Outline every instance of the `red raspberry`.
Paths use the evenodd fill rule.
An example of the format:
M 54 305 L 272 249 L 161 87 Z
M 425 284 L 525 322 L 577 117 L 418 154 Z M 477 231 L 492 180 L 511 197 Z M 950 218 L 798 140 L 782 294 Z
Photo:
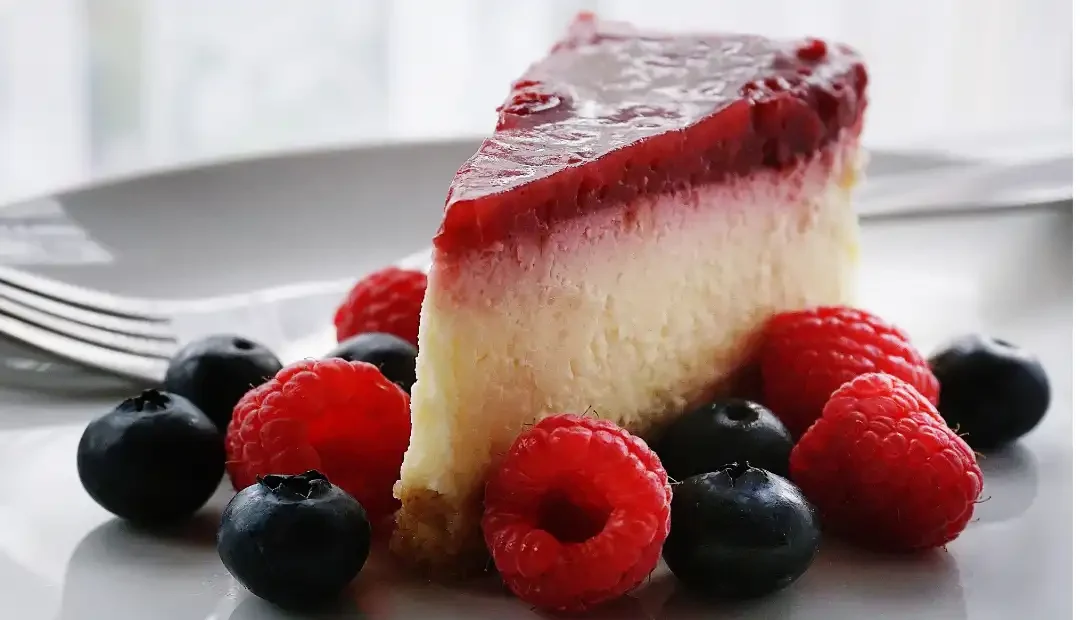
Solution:
M 940 388 L 926 361 L 910 342 L 906 333 L 863 310 L 845 307 L 822 307 L 777 314 L 765 325 L 763 347 L 761 353 L 761 372 L 764 402 L 784 423 L 796 439 L 819 417 L 826 402 L 834 391 L 846 382 L 862 374 L 873 372 L 884 372 L 908 382 L 936 406 Z
M 826 405 L 822 416 L 804 435 L 791 453 L 790 470 L 792 479 L 819 510 L 824 527 L 853 542 L 881 550 L 918 550 L 942 546 L 956 538 L 968 523 L 983 487 L 983 477 L 969 446 L 948 428 L 932 404 L 909 384 L 883 372 L 859 376 L 836 391 Z
M 389 267 L 374 273 L 360 280 L 352 289 L 343 303 L 337 309 L 334 319 L 338 342 L 362 333 L 380 332 L 395 335 L 417 346 L 420 310 L 427 284 L 427 275 L 419 271 Z
M 487 483 L 482 526 L 484 537 L 501 577 L 514 594 L 536 607 L 554 611 L 581 611 L 624 594 L 642 582 L 655 567 L 670 528 L 671 488 L 665 471 L 658 458 L 643 441 L 610 422 L 574 415 L 559 415 L 544 419 L 517 438 L 500 464 L 495 467 Z
M 257 475 L 278 474 L 297 474 L 316 469 L 324 473 L 330 481 L 355 497 L 364 506 L 374 526 L 384 521 L 401 505 L 393 496 L 392 489 L 398 478 L 411 429 L 408 397 L 402 389 L 388 380 L 372 364 L 334 359 L 305 360 L 280 370 L 273 379 L 247 393 L 236 406 L 226 433 L 227 470 L 235 489 L 240 490 L 254 483 Z

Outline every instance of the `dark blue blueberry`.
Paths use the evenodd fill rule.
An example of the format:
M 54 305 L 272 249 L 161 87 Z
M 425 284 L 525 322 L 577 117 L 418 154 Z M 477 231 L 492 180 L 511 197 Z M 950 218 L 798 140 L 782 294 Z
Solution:
M 756 597 L 786 587 L 807 571 L 818 549 L 821 535 L 815 511 L 798 489 L 786 479 L 763 470 L 743 465 L 733 465 L 716 472 L 691 477 L 673 486 L 674 493 L 671 508 L 671 530 L 663 549 L 664 559 L 675 576 L 691 591 L 706 596 L 724 598 Z
M 654 448 L 669 475 L 676 480 L 682 480 L 694 475 L 716 471 L 729 464 L 747 462 L 756 467 L 770 471 L 781 476 L 787 476 L 789 459 L 793 446 L 791 434 L 774 414 L 762 405 L 744 400 L 731 399 L 713 403 L 681 416 L 669 426 L 655 443 Z
M 224 565 L 237 580 L 257 596 L 283 608 L 294 609 L 316 608 L 332 604 L 362 568 L 369 554 L 371 529 L 365 512 L 357 500 L 332 484 L 318 471 L 310 471 L 296 476 L 268 475 L 238 493 L 226 507 L 223 513 L 217 541 L 218 552 Z
M 352 337 L 338 344 L 327 356 L 340 358 L 350 361 L 358 361 L 370 363 L 378 367 L 385 377 L 409 393 L 416 380 L 416 366 L 417 348 L 408 342 L 394 335 L 383 333 L 363 333 Z
M 80 440 L 77 453 L 78 474 L 85 489 L 98 504 L 121 518 L 149 525 L 161 524 L 189 517 L 205 504 L 217 488 L 224 474 L 225 460 L 224 447 L 219 433 L 212 422 L 188 400 L 180 396 L 155 390 L 149 390 L 136 397 L 126 400 L 109 413 L 90 422 Z
M 172 359 L 167 370 L 164 385 L 165 390 L 186 397 L 204 412 L 223 433 L 227 427 L 235 406 L 248 391 L 270 379 L 282 368 L 282 364 L 274 354 L 265 347 L 242 337 L 230 335 L 214 335 L 187 344 Z
M 949 343 L 929 358 L 929 365 L 940 383 L 939 411 L 948 424 L 974 449 L 987 450 L 1002 446 L 1019 438 L 1034 429 L 1044 417 L 1050 404 L 1050 387 L 1048 377 L 1041 363 L 1030 353 L 1004 341 L 974 334 L 961 337 Z

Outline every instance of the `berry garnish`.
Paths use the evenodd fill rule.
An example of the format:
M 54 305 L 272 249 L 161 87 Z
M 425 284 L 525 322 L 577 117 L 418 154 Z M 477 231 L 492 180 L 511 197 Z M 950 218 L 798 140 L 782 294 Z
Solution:
M 766 324 L 761 359 L 764 401 L 797 439 L 819 417 L 831 394 L 844 383 L 862 374 L 874 372 L 885 372 L 908 382 L 933 404 L 937 403 L 939 387 L 925 360 L 913 346 L 904 332 L 863 310 L 845 307 L 822 307 L 814 309 L 782 313 L 775 316 Z
M 165 376 L 164 389 L 169 392 L 184 396 L 202 410 L 222 432 L 226 429 L 236 404 L 248 391 L 272 377 L 282 368 L 282 364 L 274 354 L 265 347 L 242 337 L 230 335 L 213 335 L 190 343 L 179 350 L 170 362 Z
M 735 399 L 710 404 L 680 417 L 667 428 L 656 443 L 655 449 L 669 475 L 676 480 L 683 480 L 692 476 L 720 470 L 726 465 L 745 462 L 781 476 L 787 476 L 789 457 L 793 444 L 791 435 L 775 415 L 760 404 Z
M 337 345 L 327 356 L 340 358 L 349 361 L 363 361 L 374 365 L 390 380 L 409 392 L 416 380 L 416 367 L 417 347 L 394 335 L 382 333 L 364 333 L 351 337 Z
M 138 396 L 125 400 L 112 411 L 90 422 L 81 437 L 77 452 L 77 467 L 80 480 L 91 497 L 104 508 L 121 518 L 147 525 L 169 523 L 189 517 L 205 504 L 217 488 L 224 474 L 225 460 L 220 433 L 211 421 L 188 400 L 180 396 L 149 389 Z
M 409 398 L 404 391 L 386 378 L 371 364 L 331 358 L 323 360 L 306 360 L 285 368 L 268 382 L 250 392 L 238 403 L 226 434 L 227 468 L 234 487 L 239 490 L 254 484 L 258 475 L 295 474 L 314 469 L 324 472 L 330 481 L 359 500 L 377 529 L 401 504 L 393 497 L 392 489 L 398 477 L 410 434 Z
M 968 523 L 983 486 L 983 477 L 970 447 L 949 429 L 932 404 L 912 386 L 890 375 L 878 373 L 859 376 L 836 391 L 826 405 L 822 416 L 797 443 L 791 455 L 791 477 L 819 511 L 824 528 L 858 544 L 875 549 L 905 551 L 940 547 L 957 537 Z
M 726 466 L 719 471 L 694 476 L 674 485 L 674 494 L 671 506 L 671 532 L 663 547 L 663 557 L 674 575 L 688 588 L 698 594 L 728 598 L 755 597 L 780 589 L 792 583 L 808 569 L 817 551 L 821 537 L 814 509 L 799 490 L 785 478 L 744 464 Z
M 1040 362 L 1030 353 L 1006 342 L 978 335 L 967 335 L 951 342 L 930 358 L 929 363 L 941 386 L 938 409 L 945 420 L 973 448 L 983 450 L 996 448 L 1015 440 L 1033 430 L 1044 417 L 1050 404 L 1050 387 L 1047 375 Z
M 339 342 L 361 333 L 388 333 L 403 339 L 414 346 L 418 346 L 419 315 L 427 284 L 427 276 L 423 272 L 390 267 L 374 273 L 357 282 L 336 312 L 334 319 Z
M 223 512 L 217 538 L 217 549 L 223 564 L 236 579 L 255 595 L 284 608 L 300 609 L 318 607 L 333 602 L 363 567 L 370 549 L 371 529 L 363 508 L 357 500 L 330 482 L 317 470 L 293 476 L 276 475 L 261 476 L 256 483 L 240 491 L 229 503 Z
M 621 595 L 639 584 L 655 567 L 669 529 L 671 489 L 661 462 L 643 441 L 610 422 L 576 415 L 560 415 L 546 418 L 521 434 L 492 472 L 486 486 L 482 531 L 498 572 L 513 593 L 530 604 L 551 611 L 582 611 Z

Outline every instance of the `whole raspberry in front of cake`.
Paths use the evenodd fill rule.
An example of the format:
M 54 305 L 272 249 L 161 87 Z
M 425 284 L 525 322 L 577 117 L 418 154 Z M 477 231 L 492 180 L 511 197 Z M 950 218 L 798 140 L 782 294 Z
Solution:
M 323 360 L 306 360 L 283 369 L 270 381 L 249 392 L 237 405 L 226 434 L 227 469 L 234 487 L 239 490 L 254 484 L 257 476 L 274 474 L 289 475 L 318 469 L 332 482 L 360 501 L 377 531 L 399 506 L 392 493 L 409 440 L 410 426 L 408 395 L 370 364 L 332 358 Z
M 942 546 L 956 538 L 967 525 L 983 486 L 983 477 L 970 447 L 948 428 L 932 404 L 909 384 L 885 373 L 864 374 L 838 389 L 825 406 L 823 415 L 806 433 L 793 450 L 790 463 L 791 478 L 819 510 L 824 528 L 846 539 L 873 549 L 911 551 Z
M 356 283 L 335 314 L 334 321 L 338 341 L 342 342 L 350 337 L 365 333 L 386 333 L 399 337 L 417 347 L 421 307 L 427 284 L 427 275 L 420 271 L 388 267 L 365 277 Z
M 934 405 L 938 402 L 939 386 L 926 361 L 911 343 L 906 333 L 869 312 L 855 308 L 836 306 L 786 312 L 775 315 L 765 325 L 760 361 L 764 403 L 780 418 L 796 438 L 820 417 L 825 404 L 834 391 L 846 382 L 864 373 L 885 372 L 910 384 Z
M 619 596 L 641 583 L 656 565 L 670 528 L 671 488 L 659 459 L 643 441 L 610 422 L 574 415 L 562 415 L 546 418 L 521 434 L 492 473 L 486 487 L 482 527 L 485 541 L 504 581 L 514 594 L 539 608 L 556 611 L 581 611 Z

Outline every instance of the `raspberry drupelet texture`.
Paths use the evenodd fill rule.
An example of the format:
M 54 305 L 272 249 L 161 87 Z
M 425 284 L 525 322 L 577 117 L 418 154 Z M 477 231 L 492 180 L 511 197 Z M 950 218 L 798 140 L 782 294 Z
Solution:
M 936 406 L 939 393 L 939 385 L 924 358 L 911 343 L 906 333 L 869 312 L 849 307 L 821 307 L 777 314 L 765 326 L 761 358 L 761 377 L 764 402 L 784 423 L 796 439 L 819 417 L 826 402 L 835 390 L 845 383 L 864 373 L 886 372 L 910 384 Z
M 807 431 L 791 453 L 791 478 L 818 509 L 825 529 L 867 548 L 894 551 L 912 551 L 942 546 L 956 538 L 968 523 L 983 487 L 983 477 L 973 453 L 966 443 L 949 429 L 932 404 L 908 383 L 882 372 L 862 375 L 838 389 L 826 404 L 822 417 Z
M 427 275 L 420 271 L 389 267 L 369 275 L 357 282 L 336 312 L 334 320 L 338 342 L 341 342 L 353 336 L 364 333 L 385 333 L 394 335 L 410 343 L 415 347 L 418 343 L 419 315 L 427 284 Z
M 234 487 L 239 490 L 255 483 L 258 475 L 290 475 L 316 469 L 362 504 L 378 530 L 399 506 L 392 493 L 410 437 L 409 398 L 402 389 L 387 379 L 371 364 L 331 358 L 323 360 L 306 360 L 284 368 L 274 378 L 245 395 L 237 405 L 226 433 L 227 470 Z
M 520 434 L 487 482 L 482 526 L 484 537 L 501 577 L 513 593 L 530 604 L 550 611 L 579 612 L 622 595 L 639 584 L 655 568 L 670 527 L 671 487 L 659 459 L 644 442 L 611 422 L 573 415 L 560 415 L 547 418 Z

